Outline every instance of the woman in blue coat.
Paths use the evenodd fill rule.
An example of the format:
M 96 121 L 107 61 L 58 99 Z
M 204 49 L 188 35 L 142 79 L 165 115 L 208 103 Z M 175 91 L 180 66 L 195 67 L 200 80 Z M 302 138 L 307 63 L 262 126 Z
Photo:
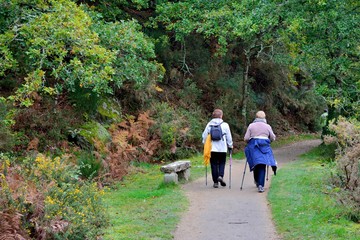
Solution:
M 245 150 L 245 154 L 250 167 L 250 171 L 254 171 L 254 179 L 259 192 L 264 192 L 265 177 L 266 171 L 266 165 L 271 166 L 276 175 L 277 162 L 274 158 L 272 150 L 270 145 L 272 140 L 273 142 L 276 137 L 271 127 L 267 122 L 265 113 L 262 111 L 257 111 L 255 120 L 249 125 L 245 134 L 244 139 L 247 143 Z

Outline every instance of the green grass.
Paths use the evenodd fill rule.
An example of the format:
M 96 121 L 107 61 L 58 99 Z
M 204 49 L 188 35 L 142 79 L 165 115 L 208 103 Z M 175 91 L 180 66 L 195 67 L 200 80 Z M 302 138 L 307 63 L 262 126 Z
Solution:
M 344 209 L 337 203 L 333 195 L 334 191 L 329 180 L 332 164 L 327 162 L 329 150 L 326 146 L 321 146 L 302 156 L 300 160 L 288 164 L 278 171 L 277 177 L 272 178 L 271 189 L 268 196 L 272 210 L 273 216 L 278 231 L 285 239 L 360 239 L 360 225 L 350 221 L 343 216 Z
M 282 137 L 277 137 L 276 141 L 272 142 L 271 144 L 272 148 L 275 148 L 291 144 L 297 142 L 305 140 L 319 139 L 320 137 L 319 135 L 313 134 L 301 134 L 297 135 L 291 135 Z M 239 149 L 239 151 L 238 151 L 233 154 L 233 158 L 236 159 L 243 159 L 245 158 L 244 149 Z
M 279 147 L 297 142 L 305 140 L 310 140 L 317 139 L 321 138 L 319 134 L 301 134 L 297 135 L 291 135 L 283 137 L 278 135 L 276 141 L 272 142 L 271 144 L 273 148 Z
M 129 174 L 122 182 L 118 184 L 116 189 L 108 190 L 104 198 L 110 219 L 110 226 L 105 230 L 104 239 L 110 239 L 114 240 L 119 239 L 172 239 L 171 233 L 175 228 L 180 218 L 181 212 L 188 207 L 188 202 L 183 192 L 178 185 L 172 184 L 163 184 L 163 175 L 160 171 L 160 166 L 147 164 L 143 164 L 136 168 L 136 173 Z

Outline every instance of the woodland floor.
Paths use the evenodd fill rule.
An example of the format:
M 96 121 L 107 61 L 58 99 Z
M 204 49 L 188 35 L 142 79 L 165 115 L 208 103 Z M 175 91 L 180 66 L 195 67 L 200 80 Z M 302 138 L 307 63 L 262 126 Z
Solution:
M 204 175 L 204 177 L 183 186 L 190 203 L 188 211 L 184 213 L 181 220 L 174 233 L 174 240 L 213 240 L 217 239 L 272 240 L 277 240 L 282 238 L 277 233 L 274 224 L 272 220 L 270 208 L 267 199 L 267 193 L 270 187 L 271 177 L 275 177 L 270 167 L 269 170 L 269 180 L 265 185 L 265 193 L 259 193 L 254 183 L 252 172 L 250 173 L 247 165 L 242 191 L 240 190 L 241 182 L 243 176 L 245 160 L 233 160 L 231 170 L 231 188 L 229 188 L 229 165 L 226 166 L 224 179 L 227 183 L 227 187 L 212 188 L 213 183 L 209 171 L 208 174 L 208 183 L 206 187 Z M 319 145 L 322 140 L 309 140 L 296 143 L 272 150 L 278 163 L 278 174 L 281 174 L 281 167 L 288 162 L 296 160 L 298 156 Z

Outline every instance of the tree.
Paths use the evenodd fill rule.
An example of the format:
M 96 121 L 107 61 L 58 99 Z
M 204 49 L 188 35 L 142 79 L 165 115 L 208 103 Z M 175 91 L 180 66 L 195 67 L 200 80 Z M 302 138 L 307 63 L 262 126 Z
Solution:
M 185 36 L 194 32 L 202 35 L 207 39 L 215 39 L 217 54 L 224 55 L 227 51 L 235 45 L 241 49 L 241 56 L 237 59 L 241 64 L 243 69 L 241 78 L 242 84 L 242 89 L 239 89 L 242 94 L 241 104 L 243 120 L 243 125 L 247 127 L 247 102 L 249 97 L 250 83 L 250 77 L 249 70 L 253 61 L 260 58 L 263 62 L 271 60 L 273 50 L 277 43 L 274 35 L 280 23 L 276 4 L 269 1 L 240 1 L 236 2 L 224 0 L 220 1 L 189 0 L 180 2 L 171 2 L 165 3 L 157 7 L 157 16 L 154 20 L 164 25 L 167 30 L 174 31 L 177 40 L 182 41 Z
M 338 114 L 353 115 L 359 112 L 359 60 L 358 42 L 359 36 L 359 1 L 320 0 L 310 1 L 305 0 L 273 1 L 269 0 L 245 1 L 234 2 L 225 0 L 216 1 L 188 0 L 179 2 L 167 2 L 157 7 L 158 16 L 154 19 L 165 26 L 167 30 L 175 32 L 176 39 L 181 40 L 187 35 L 194 32 L 202 34 L 206 39 L 215 38 L 218 45 L 218 53 L 224 53 L 231 44 L 237 44 L 242 47 L 244 56 L 242 62 L 244 70 L 243 77 L 243 109 L 246 113 L 246 104 L 248 84 L 248 69 L 255 58 L 267 59 L 271 53 L 272 61 L 281 64 L 294 84 L 299 84 L 296 75 L 301 75 L 301 81 L 316 82 L 317 92 L 325 97 L 330 105 L 337 109 Z
M 136 21 L 107 23 L 101 20 L 101 16 L 84 6 L 79 6 L 69 0 L 41 2 L 28 0 L 29 1 L 2 1 L 1 6 L 3 10 L 0 15 L 1 23 L 5 29 L 0 36 L 0 55 L 3 61 L 0 67 L 0 73 L 8 79 L 19 82 L 15 95 L 10 98 L 23 106 L 30 106 L 37 94 L 59 95 L 68 91 L 75 91 L 77 87 L 88 89 L 97 95 L 113 93 L 113 86 L 120 88 L 125 80 L 132 81 L 138 86 L 161 79 L 163 72 L 160 64 L 153 60 L 155 56 L 152 42 L 140 30 Z M 11 20 L 4 20 L 7 16 L 11 16 Z

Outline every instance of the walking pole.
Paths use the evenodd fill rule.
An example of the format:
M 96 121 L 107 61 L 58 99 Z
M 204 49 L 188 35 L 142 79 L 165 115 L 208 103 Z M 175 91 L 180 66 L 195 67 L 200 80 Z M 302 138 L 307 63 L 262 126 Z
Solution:
M 242 190 L 244 180 L 246 168 L 247 162 L 247 158 L 246 160 L 244 169 L 242 181 L 241 185 L 240 190 Z
M 268 175 L 269 169 L 269 165 L 267 165 L 267 171 L 266 169 L 267 173 L 265 174 L 267 174 L 266 181 L 268 181 Z
M 207 185 L 207 164 L 205 168 L 206 182 L 206 187 Z
M 229 165 L 230 165 L 229 168 L 229 189 L 231 189 L 231 173 L 232 159 L 232 152 L 230 149 L 229 154 L 230 152 Z

